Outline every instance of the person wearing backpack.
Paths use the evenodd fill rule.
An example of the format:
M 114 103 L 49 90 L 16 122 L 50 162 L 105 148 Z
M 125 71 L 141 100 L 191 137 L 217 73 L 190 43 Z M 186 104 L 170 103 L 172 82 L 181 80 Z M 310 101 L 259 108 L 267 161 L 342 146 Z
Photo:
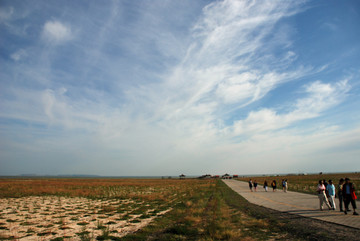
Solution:
M 277 187 L 276 180 L 273 180 L 271 184 L 272 188 L 273 188 L 273 192 L 275 192 Z

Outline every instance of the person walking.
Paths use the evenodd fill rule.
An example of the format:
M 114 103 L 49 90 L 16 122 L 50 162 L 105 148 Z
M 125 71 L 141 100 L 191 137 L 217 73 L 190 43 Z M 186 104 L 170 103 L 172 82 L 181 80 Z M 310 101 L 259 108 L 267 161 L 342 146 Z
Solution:
M 332 207 L 332 210 L 336 210 L 335 197 L 335 187 L 332 181 L 333 180 L 329 180 L 329 182 L 326 188 L 329 196 L 329 201 Z
M 267 192 L 268 188 L 268 184 L 266 180 L 264 182 L 263 188 L 264 186 L 265 192 Z
M 319 185 L 318 183 L 317 190 L 318 196 L 320 203 L 320 208 L 321 212 L 323 209 L 324 201 L 325 203 L 329 209 L 330 211 L 331 207 L 330 206 L 325 192 L 326 190 L 323 180 L 319 180 Z
M 282 179 L 282 188 L 285 193 L 285 181 L 286 180 Z
M 251 191 L 252 193 L 253 191 L 253 186 L 252 179 L 250 179 L 249 182 L 249 187 Z
M 273 180 L 271 184 L 272 188 L 273 188 L 273 192 L 275 192 L 277 187 L 276 180 Z
M 357 198 L 355 194 L 355 187 L 353 183 L 351 183 L 349 178 L 345 178 L 345 185 L 344 183 L 342 192 L 345 206 L 345 210 L 344 213 L 347 214 L 349 203 L 351 203 L 353 208 L 353 215 L 358 215 L 358 213 L 356 211 L 356 203 L 355 201 Z
M 257 186 L 258 184 L 256 180 L 254 182 L 254 187 L 255 193 L 257 190 Z
M 287 192 L 288 187 L 288 183 L 286 178 L 284 181 L 284 192 Z
M 340 212 L 343 212 L 343 194 L 342 192 L 343 188 L 344 180 L 342 177 L 339 181 L 339 183 L 337 187 L 337 192 L 339 200 L 339 204 Z

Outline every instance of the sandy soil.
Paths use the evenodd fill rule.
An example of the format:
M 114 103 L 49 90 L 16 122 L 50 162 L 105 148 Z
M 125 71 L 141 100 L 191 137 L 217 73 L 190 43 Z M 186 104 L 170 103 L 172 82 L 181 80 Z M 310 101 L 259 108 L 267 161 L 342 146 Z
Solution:
M 66 240 L 80 240 L 80 236 L 86 236 L 94 239 L 108 231 L 111 236 L 120 237 L 136 231 L 149 224 L 154 218 L 167 212 L 168 210 L 157 212 L 147 204 L 139 201 L 125 200 L 92 200 L 84 198 L 77 198 L 55 197 L 48 196 L 46 197 L 34 197 L 12 198 L 0 199 L 0 239 L 8 238 L 8 239 L 31 240 L 51 240 L 61 236 Z M 139 208 L 144 209 L 140 214 L 132 214 L 130 213 Z

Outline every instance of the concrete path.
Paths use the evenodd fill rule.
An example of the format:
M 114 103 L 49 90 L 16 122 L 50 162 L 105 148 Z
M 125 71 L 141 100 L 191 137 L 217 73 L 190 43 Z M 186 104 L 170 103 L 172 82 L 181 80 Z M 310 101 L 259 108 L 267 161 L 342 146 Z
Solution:
M 317 195 L 313 195 L 287 191 L 286 193 L 281 190 L 275 191 L 274 193 L 270 187 L 267 193 L 262 186 L 258 187 L 257 192 L 251 192 L 249 189 L 248 184 L 249 183 L 235 180 L 223 180 L 227 185 L 250 202 L 260 206 L 303 216 L 343 225 L 355 228 L 360 229 L 360 215 L 358 216 L 353 215 L 351 210 L 347 215 L 339 211 L 338 205 L 339 203 L 337 199 L 336 200 L 337 210 L 334 211 L 330 210 L 324 204 L 324 211 L 319 211 L 319 200 Z M 359 208 L 359 202 L 357 202 L 357 207 Z M 352 208 L 350 203 L 350 209 Z M 359 209 L 357 211 L 359 214 Z

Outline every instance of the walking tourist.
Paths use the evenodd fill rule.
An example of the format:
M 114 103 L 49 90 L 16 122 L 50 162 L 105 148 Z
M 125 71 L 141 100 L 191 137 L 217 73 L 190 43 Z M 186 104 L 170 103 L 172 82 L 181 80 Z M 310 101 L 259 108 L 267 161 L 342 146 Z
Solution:
M 287 192 L 288 187 L 288 183 L 286 178 L 284 181 L 284 192 Z
M 324 203 L 328 206 L 329 210 L 332 208 L 330 206 L 325 192 L 326 190 L 323 180 L 320 180 L 318 185 L 317 188 L 318 197 L 320 202 L 320 209 L 322 212 Z
M 258 184 L 256 180 L 254 182 L 254 187 L 255 193 L 257 190 L 257 186 Z
M 357 198 L 355 194 L 355 187 L 353 183 L 351 183 L 349 178 L 345 178 L 345 183 L 343 186 L 342 192 L 345 206 L 345 210 L 344 213 L 347 214 L 347 213 L 350 201 L 351 202 L 353 209 L 353 215 L 358 215 L 358 213 L 356 211 L 356 203 L 355 201 Z
M 272 188 L 273 188 L 273 192 L 275 192 L 277 187 L 276 180 L 273 180 L 271 184 Z
M 342 177 L 339 181 L 337 192 L 338 193 L 339 203 L 340 212 L 343 212 L 343 194 L 342 192 L 343 188 L 344 180 Z
M 266 180 L 264 182 L 263 188 L 264 186 L 265 192 L 267 192 L 268 188 L 268 184 Z
M 285 193 L 285 181 L 286 180 L 282 179 L 282 188 Z
M 329 203 L 331 204 L 332 210 L 335 210 L 336 209 L 335 198 L 335 186 L 333 184 L 332 180 L 329 180 L 329 182 L 326 188 L 327 191 L 329 196 Z
M 328 182 L 324 179 L 323 178 L 323 183 L 325 187 L 326 188 L 328 184 Z M 328 194 L 327 190 L 325 190 L 325 193 L 327 197 L 329 197 Z
M 252 190 L 253 187 L 252 178 L 251 180 L 250 178 L 249 183 L 249 187 L 252 193 L 253 189 Z

